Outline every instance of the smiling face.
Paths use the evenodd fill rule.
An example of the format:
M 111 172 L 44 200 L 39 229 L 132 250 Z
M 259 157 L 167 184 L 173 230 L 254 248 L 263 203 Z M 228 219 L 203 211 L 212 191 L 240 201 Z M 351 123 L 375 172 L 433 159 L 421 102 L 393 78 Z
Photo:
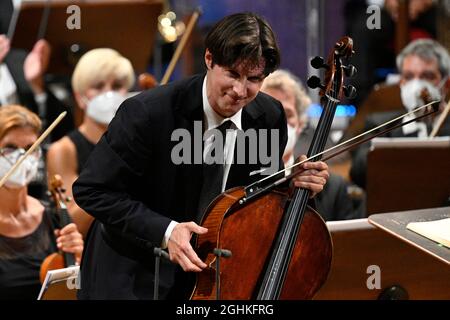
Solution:
M 207 74 L 207 82 L 206 87 L 208 100 L 211 106 L 217 113 L 226 118 L 232 116 L 253 100 L 259 92 L 265 78 L 264 71 L 265 64 L 263 58 L 258 66 L 250 66 L 244 62 L 239 61 L 232 67 L 223 67 L 216 64 L 212 65 L 212 54 L 206 49 L 205 58 L 205 62 L 208 69 Z

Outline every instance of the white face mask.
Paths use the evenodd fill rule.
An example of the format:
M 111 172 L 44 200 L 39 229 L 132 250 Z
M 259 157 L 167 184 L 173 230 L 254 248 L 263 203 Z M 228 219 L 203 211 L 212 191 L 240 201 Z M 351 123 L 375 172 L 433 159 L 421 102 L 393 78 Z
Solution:
M 427 81 L 418 79 L 414 79 L 407 82 L 401 86 L 401 96 L 402 102 L 404 106 L 408 111 L 412 111 L 412 110 L 425 104 L 421 97 L 421 93 L 424 88 L 428 90 L 431 100 L 440 100 L 441 96 L 439 88 Z
M 287 124 L 288 132 L 288 138 L 287 143 L 284 154 L 285 154 L 293 150 L 297 141 L 297 128 L 292 126 L 289 124 Z
M 5 186 L 11 188 L 20 188 L 26 186 L 34 178 L 37 173 L 39 163 L 40 151 L 37 156 L 33 155 L 29 155 L 14 172 L 8 179 L 5 183 Z M 17 150 L 7 155 L 0 155 L 0 178 L 4 177 L 14 165 L 21 156 L 25 153 L 25 149 L 17 149 Z
M 89 117 L 100 123 L 108 125 L 111 121 L 122 102 L 125 100 L 125 96 L 121 94 L 116 91 L 109 91 L 98 95 L 91 100 L 87 102 L 87 108 L 86 112 Z

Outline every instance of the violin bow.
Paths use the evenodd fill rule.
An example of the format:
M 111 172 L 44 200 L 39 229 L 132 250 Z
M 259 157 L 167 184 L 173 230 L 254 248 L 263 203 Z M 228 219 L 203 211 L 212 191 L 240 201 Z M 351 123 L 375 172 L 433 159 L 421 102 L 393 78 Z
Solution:
M 21 10 L 21 6 L 22 0 L 12 0 L 13 6 L 13 11 L 11 19 L 9 25 L 7 33 L 7 37 L 11 42 L 15 32 L 17 23 L 19 15 Z
M 442 112 L 440 116 L 437 121 L 437 122 L 433 128 L 432 132 L 430 134 L 429 138 L 434 138 L 439 131 L 448 115 L 450 111 L 450 100 Z
M 65 111 L 59 115 L 53 122 L 42 134 L 25 153 L 19 159 L 0 181 L 0 188 L 3 186 L 6 181 L 15 171 L 26 158 L 40 145 L 43 141 L 53 130 L 66 115 L 68 113 Z
M 339 144 L 329 148 L 308 158 L 298 162 L 290 166 L 271 175 L 253 183 L 245 188 L 247 195 L 255 196 L 260 193 L 268 190 L 288 180 L 297 175 L 298 172 L 293 172 L 285 177 L 281 178 L 265 187 L 261 188 L 258 187 L 262 182 L 288 170 L 292 169 L 308 161 L 313 161 L 318 157 L 322 155 L 344 146 L 347 145 L 347 146 L 332 153 L 324 157 L 321 161 L 326 161 L 333 157 L 372 139 L 376 137 L 384 134 L 397 128 L 418 120 L 438 111 L 440 101 L 433 101 L 416 109 L 386 122 L 374 128 L 362 133 Z M 398 121 L 405 117 L 427 108 L 432 106 L 433 110 L 416 117 L 405 122 L 401 122 L 373 135 L 360 140 L 356 142 L 352 142 L 367 135 L 375 131 L 385 127 Z M 247 196 L 246 201 L 251 197 Z
M 176 50 L 162 79 L 160 83 L 160 85 L 168 84 L 167 83 L 172 73 L 180 56 L 189 37 L 193 29 L 195 24 L 199 17 L 201 13 L 201 9 L 197 8 L 192 15 L 189 22 L 185 32 L 182 37 L 179 44 L 176 49 Z
M 44 38 L 46 33 L 51 6 L 50 7 L 51 1 L 52 0 L 47 0 L 44 9 L 43 14 L 41 18 L 37 39 L 37 41 Z

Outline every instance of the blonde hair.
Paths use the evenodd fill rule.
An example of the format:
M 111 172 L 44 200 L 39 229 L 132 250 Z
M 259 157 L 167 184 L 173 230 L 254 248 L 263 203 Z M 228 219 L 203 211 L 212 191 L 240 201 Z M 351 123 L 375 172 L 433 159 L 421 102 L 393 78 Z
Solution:
M 107 48 L 98 48 L 85 53 L 78 62 L 72 76 L 72 87 L 74 91 L 80 94 L 84 94 L 89 88 L 102 81 L 106 81 L 110 79 L 123 79 L 127 89 L 130 89 L 134 83 L 134 72 L 131 62 L 126 58 L 121 55 L 115 50 Z
M 299 118 L 301 122 L 306 122 L 307 119 L 306 110 L 311 103 L 311 100 L 307 94 L 300 80 L 294 75 L 290 71 L 280 69 L 275 71 L 265 78 L 262 88 L 262 90 L 271 89 L 275 89 L 280 90 L 286 93 L 293 93 L 295 100 L 295 105 Z
M 30 127 L 37 134 L 39 134 L 41 130 L 41 121 L 37 115 L 26 108 L 22 106 L 18 105 L 9 105 L 0 107 L 0 140 L 2 140 L 7 133 L 12 129 L 17 128 Z

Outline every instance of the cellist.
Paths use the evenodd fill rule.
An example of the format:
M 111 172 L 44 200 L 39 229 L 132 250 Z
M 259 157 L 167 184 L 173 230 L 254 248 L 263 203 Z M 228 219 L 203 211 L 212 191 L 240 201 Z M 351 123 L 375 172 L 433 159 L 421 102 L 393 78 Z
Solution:
M 242 13 L 226 17 L 217 23 L 206 37 L 204 60 L 207 69 L 206 73 L 150 90 L 128 99 L 122 104 L 104 136 L 100 140 L 73 186 L 73 193 L 77 204 L 96 218 L 89 234 L 81 266 L 81 284 L 80 299 L 149 299 L 153 297 L 153 255 L 150 247 L 167 248 L 172 262 L 161 267 L 160 296 L 167 299 L 184 297 L 185 272 L 199 272 L 207 266 L 197 255 L 190 243 L 192 234 L 204 234 L 209 231 L 197 224 L 210 201 L 224 190 L 234 186 L 246 185 L 283 167 L 282 156 L 287 140 L 286 118 L 281 103 L 259 91 L 265 77 L 279 66 L 280 54 L 272 29 L 264 19 L 252 13 Z M 309 162 L 302 165 L 301 172 L 294 181 L 295 186 L 307 188 L 315 194 L 321 191 L 328 177 L 327 165 L 322 162 Z M 236 230 L 237 237 L 246 230 Z M 248 135 L 243 140 L 241 132 Z
M 0 300 L 7 299 L 33 300 L 37 299 L 41 285 L 39 278 L 39 272 L 42 261 L 50 254 L 59 250 L 75 254 L 76 260 L 80 261 L 83 248 L 83 239 L 74 223 L 69 224 L 60 230 L 53 230 L 53 220 L 55 216 L 50 205 L 28 195 L 27 186 L 36 173 L 39 159 L 41 152 L 36 148 L 7 180 L 0 190 Z M 23 153 L 37 140 L 41 127 L 41 122 L 38 116 L 24 107 L 15 105 L 0 107 L 0 179 L 5 176 Z

